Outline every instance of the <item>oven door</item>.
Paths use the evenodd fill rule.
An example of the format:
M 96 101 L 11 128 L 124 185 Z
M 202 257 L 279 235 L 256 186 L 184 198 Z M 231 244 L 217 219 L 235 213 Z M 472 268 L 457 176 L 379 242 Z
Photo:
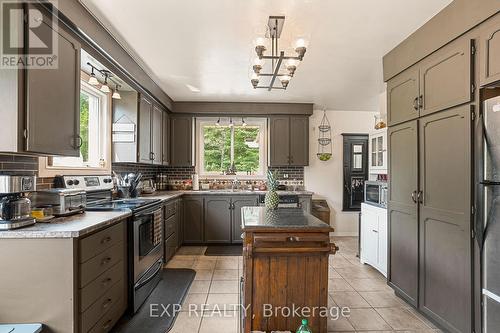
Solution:
M 156 263 L 163 257 L 163 244 L 162 240 L 163 236 L 163 209 L 159 207 L 151 211 L 145 212 L 141 212 L 133 216 L 133 238 L 134 254 L 133 252 L 134 262 L 133 268 L 134 276 L 134 283 L 138 282 L 141 277 Z
M 379 184 L 375 184 L 365 183 L 365 202 L 377 205 L 381 204 L 380 200 L 381 198 L 381 187 Z

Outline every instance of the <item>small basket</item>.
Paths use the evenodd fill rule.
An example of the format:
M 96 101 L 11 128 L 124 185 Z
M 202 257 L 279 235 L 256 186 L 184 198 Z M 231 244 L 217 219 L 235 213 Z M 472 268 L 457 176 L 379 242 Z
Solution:
M 318 141 L 320 145 L 325 146 L 330 144 L 331 142 L 331 138 L 327 138 L 325 137 L 323 138 L 319 138 Z

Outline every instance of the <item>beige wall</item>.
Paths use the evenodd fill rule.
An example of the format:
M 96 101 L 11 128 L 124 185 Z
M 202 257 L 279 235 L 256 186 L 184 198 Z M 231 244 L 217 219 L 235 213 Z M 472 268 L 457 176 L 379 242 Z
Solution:
M 304 174 L 306 189 L 315 192 L 315 197 L 326 199 L 331 209 L 330 223 L 335 229 L 334 235 L 345 236 L 352 236 L 357 235 L 358 229 L 358 212 L 342 212 L 343 178 L 342 165 L 343 143 L 341 133 L 368 133 L 373 131 L 374 121 L 374 116 L 378 112 L 350 111 L 326 111 L 332 128 L 333 156 L 329 161 L 325 162 L 320 161 L 316 156 L 317 150 L 318 126 L 320 123 L 324 112 L 316 109 L 310 119 L 310 165 L 305 168 Z

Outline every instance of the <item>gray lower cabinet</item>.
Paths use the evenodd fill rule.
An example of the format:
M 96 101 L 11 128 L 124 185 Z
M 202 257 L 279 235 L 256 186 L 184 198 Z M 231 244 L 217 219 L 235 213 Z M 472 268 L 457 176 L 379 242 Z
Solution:
M 419 308 L 450 332 L 472 332 L 471 316 L 472 292 L 471 269 L 472 265 L 471 208 L 471 106 L 465 105 L 425 117 L 420 120 L 420 171 L 420 185 L 421 189 L 419 214 L 420 236 L 420 279 Z
M 204 241 L 207 243 L 231 243 L 231 210 L 232 206 L 231 197 L 213 195 L 205 197 L 204 214 Z
M 79 135 L 80 101 L 80 43 L 60 24 L 56 32 L 58 49 L 57 54 L 58 67 L 54 69 L 39 69 L 29 68 L 24 70 L 24 84 L 25 118 L 26 128 L 21 128 L 20 133 L 24 131 L 25 147 L 23 147 L 26 152 L 41 153 L 52 155 L 74 156 L 78 157 L 80 153 L 81 139 Z M 42 13 L 40 25 L 37 29 L 37 33 L 50 36 L 53 32 L 52 16 L 36 5 L 37 10 L 31 11 L 36 6 L 28 3 L 29 13 Z
M 201 196 L 194 195 L 192 196 L 183 196 L 183 227 L 182 225 L 183 232 L 183 242 L 186 244 L 196 244 L 203 243 L 204 239 L 204 208 L 204 198 Z
M 415 120 L 389 128 L 388 135 L 389 163 L 388 167 L 390 176 L 389 181 L 388 227 L 389 239 L 388 249 L 389 255 L 388 279 L 389 285 L 395 289 L 397 293 L 413 305 L 417 307 L 418 297 L 418 209 L 417 205 L 418 181 L 418 121 Z
M 308 116 L 288 116 L 273 116 L 269 118 L 269 166 L 305 166 L 309 164 L 309 120 Z
M 258 206 L 258 196 L 234 196 L 232 199 L 231 228 L 232 226 L 231 234 L 232 238 L 231 241 L 234 245 L 234 243 L 242 243 L 242 220 L 241 211 L 242 207 L 249 206 Z
M 170 125 L 171 133 L 170 138 L 171 142 L 170 161 L 170 165 L 175 166 L 193 166 L 193 142 L 192 133 L 193 121 L 192 117 L 185 116 L 173 115 L 170 120 Z

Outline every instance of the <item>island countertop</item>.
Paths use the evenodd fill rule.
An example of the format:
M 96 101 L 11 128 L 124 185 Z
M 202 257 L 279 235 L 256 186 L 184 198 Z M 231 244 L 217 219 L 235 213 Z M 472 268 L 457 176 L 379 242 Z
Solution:
M 263 207 L 242 207 L 242 231 L 249 231 L 282 232 L 290 231 L 297 232 L 332 232 L 335 230 L 332 227 L 314 216 L 306 212 L 299 208 L 279 208 L 274 210 Z

